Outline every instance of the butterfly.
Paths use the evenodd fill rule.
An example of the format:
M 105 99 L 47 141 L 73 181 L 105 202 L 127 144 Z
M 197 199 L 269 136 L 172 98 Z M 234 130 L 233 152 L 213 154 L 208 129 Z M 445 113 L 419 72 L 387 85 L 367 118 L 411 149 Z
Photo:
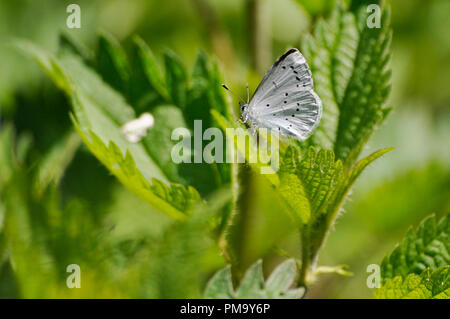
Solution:
M 288 137 L 292 137 L 302 141 L 308 138 L 319 123 L 322 113 L 322 103 L 320 97 L 313 91 L 313 81 L 311 71 L 304 57 L 297 49 L 294 48 L 289 50 L 278 59 L 264 77 L 251 98 L 245 105 L 240 103 L 241 115 L 241 119 L 253 129 L 264 127 L 268 129 L 277 131 L 280 134 Z M 221 85 L 226 89 L 230 91 L 226 85 Z M 247 95 L 249 95 L 247 85 Z

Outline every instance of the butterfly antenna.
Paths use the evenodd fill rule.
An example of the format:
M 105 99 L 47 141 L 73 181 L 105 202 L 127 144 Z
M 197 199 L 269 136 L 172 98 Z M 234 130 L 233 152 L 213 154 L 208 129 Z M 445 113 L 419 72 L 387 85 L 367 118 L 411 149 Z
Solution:
M 245 100 L 244 100 L 238 95 L 232 91 L 224 84 L 222 84 L 223 89 L 224 88 L 232 94 L 238 98 L 245 104 Z

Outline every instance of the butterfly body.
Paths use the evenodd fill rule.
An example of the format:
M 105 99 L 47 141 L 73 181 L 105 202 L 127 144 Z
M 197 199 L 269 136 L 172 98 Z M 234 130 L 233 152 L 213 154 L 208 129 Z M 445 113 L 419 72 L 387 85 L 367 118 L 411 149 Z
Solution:
M 309 136 L 320 121 L 322 110 L 322 104 L 320 99 L 317 94 L 313 91 L 313 84 L 311 72 L 302 54 L 296 49 L 290 49 L 282 56 L 277 60 L 262 80 L 249 103 L 241 106 L 241 117 L 244 122 L 254 128 L 264 127 L 273 130 L 277 131 L 282 135 L 303 140 Z

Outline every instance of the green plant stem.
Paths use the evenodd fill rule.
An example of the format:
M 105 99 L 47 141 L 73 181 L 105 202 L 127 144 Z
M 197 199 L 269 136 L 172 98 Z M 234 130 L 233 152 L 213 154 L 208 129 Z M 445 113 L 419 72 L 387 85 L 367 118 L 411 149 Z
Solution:
M 265 73 L 271 59 L 271 47 L 270 24 L 269 10 L 267 0 L 248 0 L 248 14 L 249 32 L 250 30 L 249 38 L 251 58 L 253 68 L 261 75 Z
M 223 230 L 219 238 L 219 246 L 228 264 L 232 266 L 233 279 L 237 283 L 243 273 L 242 262 L 245 256 L 246 226 L 249 209 L 248 202 L 251 179 L 251 170 L 246 164 L 233 164 L 232 167 L 232 194 L 233 192 L 231 209 L 229 213 Z
M 218 244 L 221 251 L 228 264 L 233 264 L 233 260 L 234 258 L 228 240 L 229 233 L 237 214 L 239 209 L 238 205 L 240 188 L 239 177 L 239 166 L 235 162 L 231 164 L 231 183 L 232 201 L 229 212 L 226 218 L 225 225 L 222 230 L 218 240 Z
M 308 273 L 310 266 L 310 254 L 311 256 L 310 247 L 310 234 L 309 227 L 305 225 L 300 229 L 301 243 L 301 248 L 302 252 L 301 257 L 301 266 L 299 274 L 298 281 L 297 281 L 299 286 L 307 287 L 307 279 Z

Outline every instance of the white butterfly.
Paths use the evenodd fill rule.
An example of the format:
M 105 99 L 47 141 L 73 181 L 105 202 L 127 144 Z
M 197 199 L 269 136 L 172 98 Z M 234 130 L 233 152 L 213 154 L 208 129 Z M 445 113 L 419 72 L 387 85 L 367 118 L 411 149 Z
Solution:
M 290 49 L 278 59 L 264 77 L 255 92 L 250 102 L 241 106 L 242 118 L 244 122 L 255 128 L 263 127 L 277 131 L 283 135 L 296 138 L 300 140 L 306 140 L 319 123 L 322 113 L 322 103 L 319 97 L 313 90 L 313 82 L 310 69 L 301 53 L 296 49 Z M 222 86 L 229 90 L 225 85 Z

